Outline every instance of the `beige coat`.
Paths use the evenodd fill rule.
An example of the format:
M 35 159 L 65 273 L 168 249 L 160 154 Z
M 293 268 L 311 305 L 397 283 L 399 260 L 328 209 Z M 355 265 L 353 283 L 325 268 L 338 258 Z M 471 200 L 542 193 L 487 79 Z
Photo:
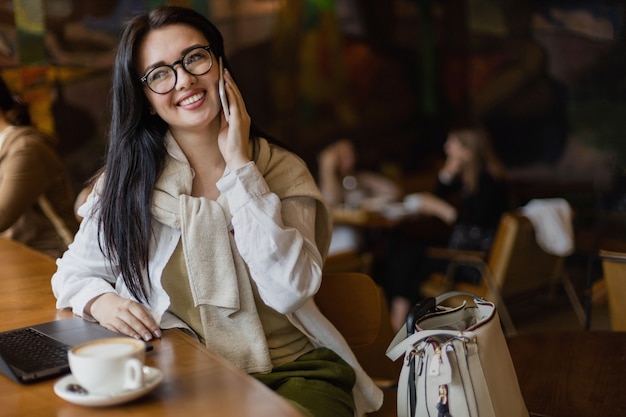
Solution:
M 65 250 L 78 228 L 78 223 L 74 213 L 74 195 L 67 170 L 55 149 L 53 139 L 32 127 L 22 127 L 12 126 L 0 132 L 4 138 L 0 150 L 0 234 L 4 237 L 16 240 L 53 257 L 59 257 Z

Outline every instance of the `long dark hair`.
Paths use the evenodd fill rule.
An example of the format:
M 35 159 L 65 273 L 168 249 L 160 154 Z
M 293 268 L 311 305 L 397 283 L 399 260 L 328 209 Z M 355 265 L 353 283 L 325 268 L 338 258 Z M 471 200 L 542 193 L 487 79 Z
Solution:
M 147 288 L 141 272 L 147 269 L 151 239 L 151 203 L 153 188 L 163 166 L 166 153 L 164 138 L 168 125 L 157 115 L 150 114 L 150 106 L 137 73 L 138 48 L 149 31 L 173 24 L 185 24 L 199 30 L 209 42 L 215 55 L 223 58 L 224 66 L 232 73 L 224 52 L 223 37 L 217 28 L 206 18 L 192 9 L 170 6 L 161 6 L 146 14 L 136 16 L 127 22 L 122 32 L 114 64 L 111 97 L 111 118 L 100 203 L 99 236 L 102 251 L 112 264 L 118 264 L 124 281 L 132 295 L 139 300 L 147 301 Z M 257 136 L 259 132 L 255 127 L 251 127 L 251 137 Z
M 12 94 L 5 81 L 0 76 L 0 111 L 2 111 L 10 124 L 17 126 L 24 126 L 31 125 L 31 120 L 27 104 L 21 101 L 19 97 Z

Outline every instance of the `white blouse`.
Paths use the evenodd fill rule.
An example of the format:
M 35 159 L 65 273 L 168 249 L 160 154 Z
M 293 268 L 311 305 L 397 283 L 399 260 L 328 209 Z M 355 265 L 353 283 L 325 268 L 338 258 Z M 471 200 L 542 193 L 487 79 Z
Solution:
M 262 298 L 269 306 L 284 314 L 295 311 L 309 298 L 315 294 L 321 281 L 322 258 L 314 242 L 315 201 L 308 198 L 293 198 L 281 202 L 275 194 L 271 193 L 256 166 L 251 162 L 232 173 L 227 172 L 217 185 L 221 192 L 227 197 L 232 215 L 232 224 L 238 249 L 248 266 Z M 71 307 L 75 314 L 83 315 L 85 307 L 90 300 L 106 292 L 117 292 L 126 297 L 133 299 L 124 284 L 117 268 L 111 269 L 97 242 L 97 212 L 92 214 L 92 209 L 98 198 L 95 192 L 78 211 L 84 218 L 79 231 L 66 253 L 57 261 L 58 269 L 52 278 L 52 285 L 58 308 Z M 153 221 L 155 242 L 152 246 L 148 267 L 150 274 L 152 290 L 149 295 L 149 305 L 154 318 L 165 328 L 172 327 L 172 323 L 162 322 L 163 314 L 169 305 L 169 298 L 161 286 L 161 274 L 180 237 L 180 231 Z

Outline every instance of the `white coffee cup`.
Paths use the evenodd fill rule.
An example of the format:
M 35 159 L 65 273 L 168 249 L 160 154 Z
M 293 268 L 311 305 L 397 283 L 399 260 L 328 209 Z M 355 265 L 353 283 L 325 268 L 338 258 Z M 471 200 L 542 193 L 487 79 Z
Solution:
M 133 390 L 143 387 L 143 369 L 145 358 L 145 343 L 140 340 L 124 337 L 96 340 L 75 346 L 68 353 L 69 364 L 72 375 L 80 385 L 90 393 L 112 395 L 127 390 Z
M 411 213 L 417 213 L 421 210 L 422 206 L 422 195 L 419 193 L 413 193 L 405 196 L 403 202 L 406 209 Z

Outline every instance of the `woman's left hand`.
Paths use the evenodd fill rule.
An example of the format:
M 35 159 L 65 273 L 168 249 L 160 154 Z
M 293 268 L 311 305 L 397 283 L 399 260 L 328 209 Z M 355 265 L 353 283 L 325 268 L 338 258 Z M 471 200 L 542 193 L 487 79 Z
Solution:
M 220 151 L 227 165 L 233 170 L 238 168 L 250 161 L 249 150 L 249 139 L 251 120 L 244 103 L 242 95 L 227 69 L 225 70 L 224 77 L 226 94 L 228 98 L 230 114 L 228 122 L 222 112 L 222 121 L 218 141 Z

